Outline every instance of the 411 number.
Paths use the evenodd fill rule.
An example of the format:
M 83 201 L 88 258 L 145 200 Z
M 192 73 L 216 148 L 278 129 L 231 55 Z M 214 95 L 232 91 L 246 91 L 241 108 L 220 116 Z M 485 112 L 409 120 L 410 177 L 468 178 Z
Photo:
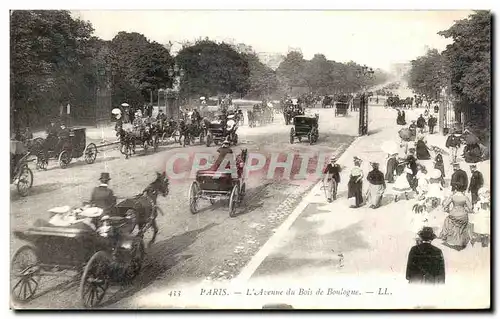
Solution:
M 180 297 L 181 295 L 181 291 L 171 291 L 167 294 L 171 297 Z

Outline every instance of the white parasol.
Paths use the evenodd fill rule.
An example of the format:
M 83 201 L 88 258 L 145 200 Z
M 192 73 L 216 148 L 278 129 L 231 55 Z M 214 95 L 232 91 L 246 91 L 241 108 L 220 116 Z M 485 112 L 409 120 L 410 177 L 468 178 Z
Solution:
M 434 169 L 431 171 L 430 178 L 434 179 L 438 179 L 441 178 L 442 175 L 440 170 L 438 169 Z
M 122 103 L 121 106 L 125 107 L 129 107 L 130 105 L 127 103 Z
M 199 100 L 203 100 L 207 99 L 203 96 L 199 98 L 201 99 Z
M 118 108 L 114 108 L 111 112 L 112 114 L 117 115 L 121 114 L 121 110 Z
M 383 151 L 388 154 L 394 154 L 398 153 L 398 145 L 396 142 L 392 141 L 387 141 L 383 143 L 381 147 L 382 151 Z

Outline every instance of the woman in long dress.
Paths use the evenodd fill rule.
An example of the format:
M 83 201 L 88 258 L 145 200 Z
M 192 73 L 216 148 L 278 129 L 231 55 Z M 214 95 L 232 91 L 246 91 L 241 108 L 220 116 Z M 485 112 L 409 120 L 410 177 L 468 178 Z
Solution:
M 416 155 L 417 159 L 422 160 L 427 160 L 431 159 L 430 153 L 428 148 L 426 144 L 423 136 L 420 136 L 416 144 Z
M 404 174 L 399 175 L 396 180 L 393 187 L 393 192 L 395 196 L 395 197 L 394 201 L 397 202 L 400 195 L 404 194 L 405 197 L 408 201 L 408 197 L 407 193 L 413 192 L 408 181 L 407 175 L 412 175 L 412 170 L 408 167 L 406 167 L 403 173 Z
M 478 192 L 479 196 L 479 200 L 474 206 L 474 214 L 471 215 L 471 222 L 473 225 L 473 238 L 471 241 L 473 244 L 476 240 L 482 243 L 482 247 L 488 247 L 489 242 L 490 230 L 491 219 L 490 218 L 490 194 L 488 190 L 482 187 Z
M 471 238 L 471 232 L 468 215 L 472 210 L 472 206 L 471 202 L 464 192 L 459 191 L 455 191 L 451 196 L 446 199 L 443 203 L 444 210 L 449 212 L 449 213 L 444 222 L 442 230 L 439 237 L 443 240 L 443 244 L 458 251 L 463 250 L 469 242 Z
M 363 202 L 362 188 L 363 172 L 360 166 L 361 166 L 362 160 L 357 157 L 354 157 L 354 166 L 351 171 L 349 180 L 348 185 L 348 197 L 350 204 L 350 208 L 356 208 L 360 207 Z
M 369 183 L 367 200 L 371 208 L 375 209 L 380 207 L 382 198 L 386 188 L 385 180 L 384 179 L 384 175 L 379 169 L 379 163 L 373 162 L 372 164 L 373 170 L 368 173 L 367 178 Z

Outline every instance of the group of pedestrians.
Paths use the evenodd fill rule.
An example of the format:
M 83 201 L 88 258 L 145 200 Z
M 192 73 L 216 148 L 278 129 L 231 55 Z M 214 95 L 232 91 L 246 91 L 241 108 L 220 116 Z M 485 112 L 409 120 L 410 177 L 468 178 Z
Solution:
M 416 142 L 414 148 L 408 140 L 401 143 L 403 156 L 399 153 L 388 154 L 387 165 L 385 175 L 380 169 L 380 163 L 370 161 L 371 169 L 365 177 L 362 167 L 363 160 L 355 155 L 348 179 L 348 199 L 350 208 L 358 208 L 368 204 L 371 209 L 381 208 L 383 196 L 391 183 L 395 203 L 403 198 L 410 199 L 408 194 L 416 193 L 415 215 L 421 217 L 416 219 L 416 245 L 409 251 L 406 278 L 412 283 L 444 283 L 445 279 L 444 259 L 442 251 L 430 243 L 438 237 L 444 246 L 460 251 L 466 248 L 470 242 L 472 246 L 479 241 L 482 247 L 488 247 L 490 230 L 490 192 L 485 187 L 484 178 L 476 163 L 470 163 L 470 173 L 463 171 L 455 153 L 451 153 L 453 172 L 448 186 L 445 181 L 445 163 L 443 157 L 444 151 L 438 147 L 427 147 L 425 134 L 434 134 L 435 118 L 430 114 L 427 121 L 423 114 L 413 123 L 415 132 L 413 137 Z M 332 158 L 324 173 L 336 182 L 340 183 L 340 167 L 336 162 L 336 158 Z M 429 214 L 434 211 L 434 214 L 447 214 L 442 225 L 432 225 L 432 218 Z M 404 113 L 399 112 L 397 124 L 405 122 Z M 365 193 L 363 193 L 363 181 L 369 183 Z M 432 159 L 431 151 L 435 154 L 431 164 L 424 162 Z M 327 196 L 329 202 L 335 199 L 335 195 Z M 436 229 L 440 229 L 439 235 L 435 234 Z M 332 188 L 328 188 L 328 195 Z

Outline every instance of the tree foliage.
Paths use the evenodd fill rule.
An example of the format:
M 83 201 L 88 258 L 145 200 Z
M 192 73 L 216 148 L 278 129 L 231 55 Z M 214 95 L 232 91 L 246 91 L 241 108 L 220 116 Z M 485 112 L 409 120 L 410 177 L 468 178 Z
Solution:
M 354 62 L 342 63 L 329 60 L 322 54 L 317 54 L 309 61 L 304 59 L 302 53 L 291 50 L 279 66 L 276 72 L 281 85 L 285 91 L 289 91 L 293 87 L 303 87 L 308 91 L 324 95 L 339 92 L 344 92 L 346 93 L 358 91 L 363 87 L 369 87 L 378 84 L 384 83 L 387 79 L 387 75 L 381 70 L 375 70 L 372 77 L 362 75 L 362 66 Z
M 176 58 L 179 65 L 184 71 L 185 75 L 181 80 L 181 94 L 188 96 L 210 96 L 225 93 L 233 93 L 246 94 L 250 87 L 249 79 L 250 75 L 249 62 L 229 45 L 225 43 L 217 43 L 206 39 L 204 40 L 199 40 L 192 46 L 184 48 L 179 52 Z
M 411 68 L 408 74 L 408 81 L 409 87 L 413 89 L 417 94 L 426 96 L 427 98 L 434 99 L 438 99 L 442 87 L 446 87 L 449 82 L 449 69 L 445 57 L 439 53 L 436 49 L 431 49 L 423 56 L 419 57 L 411 62 Z
M 34 121 L 41 115 L 55 115 L 59 110 L 59 106 L 70 101 L 78 90 L 79 84 L 76 79 L 83 77 L 84 62 L 87 57 L 86 46 L 93 30 L 89 23 L 71 17 L 68 11 L 14 11 L 11 15 L 10 43 L 11 65 L 11 96 L 13 117 L 27 122 Z

